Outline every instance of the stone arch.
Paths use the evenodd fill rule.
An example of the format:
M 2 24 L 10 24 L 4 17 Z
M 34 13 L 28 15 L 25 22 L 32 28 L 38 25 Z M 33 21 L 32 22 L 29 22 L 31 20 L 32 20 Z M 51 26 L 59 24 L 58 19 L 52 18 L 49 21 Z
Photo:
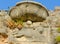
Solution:
M 35 2 L 19 2 L 21 3 L 17 3 L 15 7 L 14 5 L 14 7 L 10 9 L 9 14 L 11 17 L 15 19 L 15 18 L 20 19 L 22 18 L 24 21 L 30 20 L 34 22 L 35 21 L 41 22 L 45 20 L 48 15 L 49 17 L 48 11 L 44 6 L 39 3 Z M 31 15 L 31 20 L 30 18 Z M 22 17 L 21 18 L 21 16 L 22 16 Z M 23 16 L 24 16 L 24 17 L 23 18 Z

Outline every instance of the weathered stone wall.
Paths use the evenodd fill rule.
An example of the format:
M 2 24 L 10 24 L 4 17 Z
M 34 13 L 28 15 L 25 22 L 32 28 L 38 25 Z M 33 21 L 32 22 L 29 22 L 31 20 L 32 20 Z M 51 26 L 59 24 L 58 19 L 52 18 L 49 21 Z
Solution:
M 55 41 L 54 40 L 56 36 L 56 35 L 60 35 L 60 33 L 57 33 L 56 29 L 60 26 L 60 13 L 59 15 L 60 12 L 59 11 L 55 12 L 57 11 L 51 12 L 48 14 L 48 12 L 45 7 L 42 6 L 42 5 L 31 2 L 27 4 L 27 2 L 23 2 L 18 4 L 9 11 L 9 14 L 5 13 L 7 12 L 1 11 L 0 14 L 0 44 L 54 44 Z M 33 13 L 34 15 L 34 13 L 40 17 L 47 19 L 42 22 L 36 22 L 38 21 L 34 22 L 30 21 L 32 20 L 28 20 L 25 22 L 23 22 L 23 26 L 19 25 L 20 28 L 19 29 L 16 25 L 15 27 L 15 22 L 13 22 L 12 18 L 16 18 L 20 17 L 20 16 L 25 14 L 26 13 Z M 33 14 L 32 16 L 34 17 Z M 37 6 L 38 5 L 40 6 Z

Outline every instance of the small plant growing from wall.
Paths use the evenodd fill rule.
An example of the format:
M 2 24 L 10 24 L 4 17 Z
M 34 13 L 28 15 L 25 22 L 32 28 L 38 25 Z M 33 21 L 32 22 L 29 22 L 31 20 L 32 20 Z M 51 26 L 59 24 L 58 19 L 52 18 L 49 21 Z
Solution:
M 56 38 L 56 42 L 60 42 L 60 36 L 56 36 L 55 40 Z
M 57 32 L 59 32 L 60 34 L 60 27 L 58 27 Z
M 13 19 L 15 23 L 15 25 L 18 29 L 22 29 L 23 25 L 23 20 L 21 19 Z

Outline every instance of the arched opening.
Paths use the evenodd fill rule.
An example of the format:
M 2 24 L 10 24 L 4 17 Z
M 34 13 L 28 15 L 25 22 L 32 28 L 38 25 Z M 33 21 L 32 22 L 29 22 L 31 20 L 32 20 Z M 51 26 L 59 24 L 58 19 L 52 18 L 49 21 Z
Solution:
M 37 14 L 29 13 L 27 13 L 18 18 L 13 18 L 14 21 L 17 22 L 17 20 L 23 20 L 21 21 L 26 22 L 28 20 L 32 21 L 33 22 L 42 22 L 46 19 L 39 16 L 35 15 Z
M 49 16 L 47 9 L 41 5 L 37 3 L 31 2 L 22 2 L 18 4 L 16 4 L 16 6 L 11 9 L 9 13 L 9 14 L 14 21 L 16 22 L 20 20 L 22 20 L 23 22 L 27 22 L 25 21 L 29 20 L 33 22 L 42 22 L 47 18 L 45 17 Z

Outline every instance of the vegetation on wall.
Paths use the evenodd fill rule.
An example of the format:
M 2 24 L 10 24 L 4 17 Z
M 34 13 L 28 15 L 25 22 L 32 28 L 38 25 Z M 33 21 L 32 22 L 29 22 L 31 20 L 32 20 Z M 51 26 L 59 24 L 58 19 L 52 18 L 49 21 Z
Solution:
M 57 32 L 59 32 L 60 34 L 60 26 L 57 30 Z
M 56 42 L 60 42 L 60 36 L 56 36 Z

